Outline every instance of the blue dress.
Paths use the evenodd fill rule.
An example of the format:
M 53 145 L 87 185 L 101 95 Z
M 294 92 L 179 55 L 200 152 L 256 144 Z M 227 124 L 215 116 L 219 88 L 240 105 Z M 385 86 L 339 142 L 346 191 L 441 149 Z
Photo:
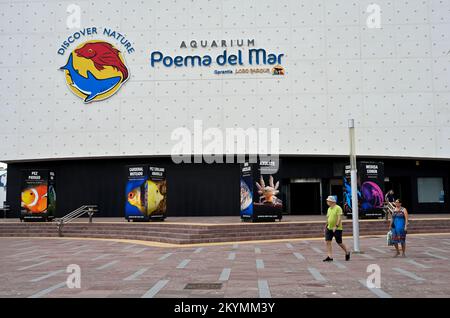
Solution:
M 399 209 L 401 210 L 396 210 L 393 214 L 393 223 L 391 233 L 392 231 L 392 242 L 398 244 L 404 244 L 406 239 L 405 223 L 406 221 L 404 212 L 404 208 Z

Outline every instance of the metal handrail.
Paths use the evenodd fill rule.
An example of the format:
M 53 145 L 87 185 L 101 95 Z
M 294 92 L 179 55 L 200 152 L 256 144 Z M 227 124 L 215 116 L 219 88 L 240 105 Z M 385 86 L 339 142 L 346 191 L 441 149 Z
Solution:
M 79 212 L 84 210 L 85 206 L 82 206 L 73 211 L 63 217 L 57 220 L 61 220 L 65 222 L 65 221 L 70 222 L 71 219 L 76 217 L 76 216 Z
M 63 230 L 64 225 L 84 215 L 84 214 L 88 214 L 89 218 L 89 223 L 92 223 L 92 218 L 94 213 L 99 211 L 98 210 L 98 206 L 96 205 L 84 205 L 80 207 L 69 213 L 63 217 L 55 220 L 57 222 L 58 232 L 59 236 L 63 236 L 62 230 Z
M 4 204 L 2 208 L 0 208 L 1 211 L 2 209 L 3 213 L 3 218 L 6 219 L 7 215 L 10 210 L 10 206 L 8 204 Z
M 384 208 L 386 216 L 386 220 L 390 219 L 389 218 L 389 215 L 392 215 L 395 210 L 395 205 L 391 202 L 385 201 L 384 206 Z

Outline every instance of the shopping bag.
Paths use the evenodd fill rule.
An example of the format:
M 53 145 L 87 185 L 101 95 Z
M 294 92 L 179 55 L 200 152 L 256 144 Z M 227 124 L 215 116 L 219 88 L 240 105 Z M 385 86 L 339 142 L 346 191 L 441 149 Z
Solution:
M 387 245 L 390 246 L 394 245 L 392 239 L 392 231 L 388 231 L 387 236 Z

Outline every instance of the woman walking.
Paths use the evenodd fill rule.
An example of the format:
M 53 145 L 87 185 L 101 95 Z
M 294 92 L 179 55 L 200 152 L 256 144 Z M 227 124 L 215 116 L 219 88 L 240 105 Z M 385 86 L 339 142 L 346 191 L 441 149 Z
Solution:
M 392 241 L 394 244 L 396 251 L 395 257 L 400 256 L 399 244 L 401 244 L 402 250 L 402 256 L 405 257 L 406 247 L 406 238 L 408 223 L 408 213 L 406 208 L 402 207 L 402 202 L 399 198 L 395 202 L 395 209 L 392 215 L 391 226 L 392 237 Z

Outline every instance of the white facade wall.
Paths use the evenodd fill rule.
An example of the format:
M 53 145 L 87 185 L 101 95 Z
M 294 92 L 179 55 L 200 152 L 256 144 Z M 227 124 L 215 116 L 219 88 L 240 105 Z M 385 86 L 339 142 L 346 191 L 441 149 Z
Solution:
M 280 128 L 280 150 L 282 154 L 309 155 L 346 155 L 348 151 L 347 118 L 355 118 L 358 138 L 357 149 L 359 155 L 450 158 L 450 1 L 430 0 L 229 0 L 158 1 L 154 0 L 98 1 L 2 1 L 0 5 L 0 161 L 55 158 L 152 155 L 169 155 L 175 142 L 170 138 L 173 129 L 181 126 L 192 128 L 194 119 L 202 119 L 204 127 Z M 81 27 L 108 27 L 125 35 L 137 51 L 124 55 L 131 77 L 116 94 L 104 101 L 85 104 L 68 89 L 63 74 L 58 68 L 67 62 L 67 53 L 62 57 L 57 52 L 62 42 L 80 28 L 70 29 L 66 27 L 67 7 L 74 2 L 81 7 Z M 181 41 L 255 39 L 255 47 L 285 54 L 282 65 L 287 73 L 283 76 L 263 75 L 214 74 L 213 69 L 236 69 L 232 67 L 149 67 L 150 52 L 157 51 L 172 55 L 207 54 L 214 56 L 223 52 L 222 48 L 181 49 Z M 373 1 L 381 7 L 381 28 L 368 28 L 366 9 Z M 103 36 L 81 38 L 75 45 L 90 39 L 106 39 L 121 49 L 120 42 Z

